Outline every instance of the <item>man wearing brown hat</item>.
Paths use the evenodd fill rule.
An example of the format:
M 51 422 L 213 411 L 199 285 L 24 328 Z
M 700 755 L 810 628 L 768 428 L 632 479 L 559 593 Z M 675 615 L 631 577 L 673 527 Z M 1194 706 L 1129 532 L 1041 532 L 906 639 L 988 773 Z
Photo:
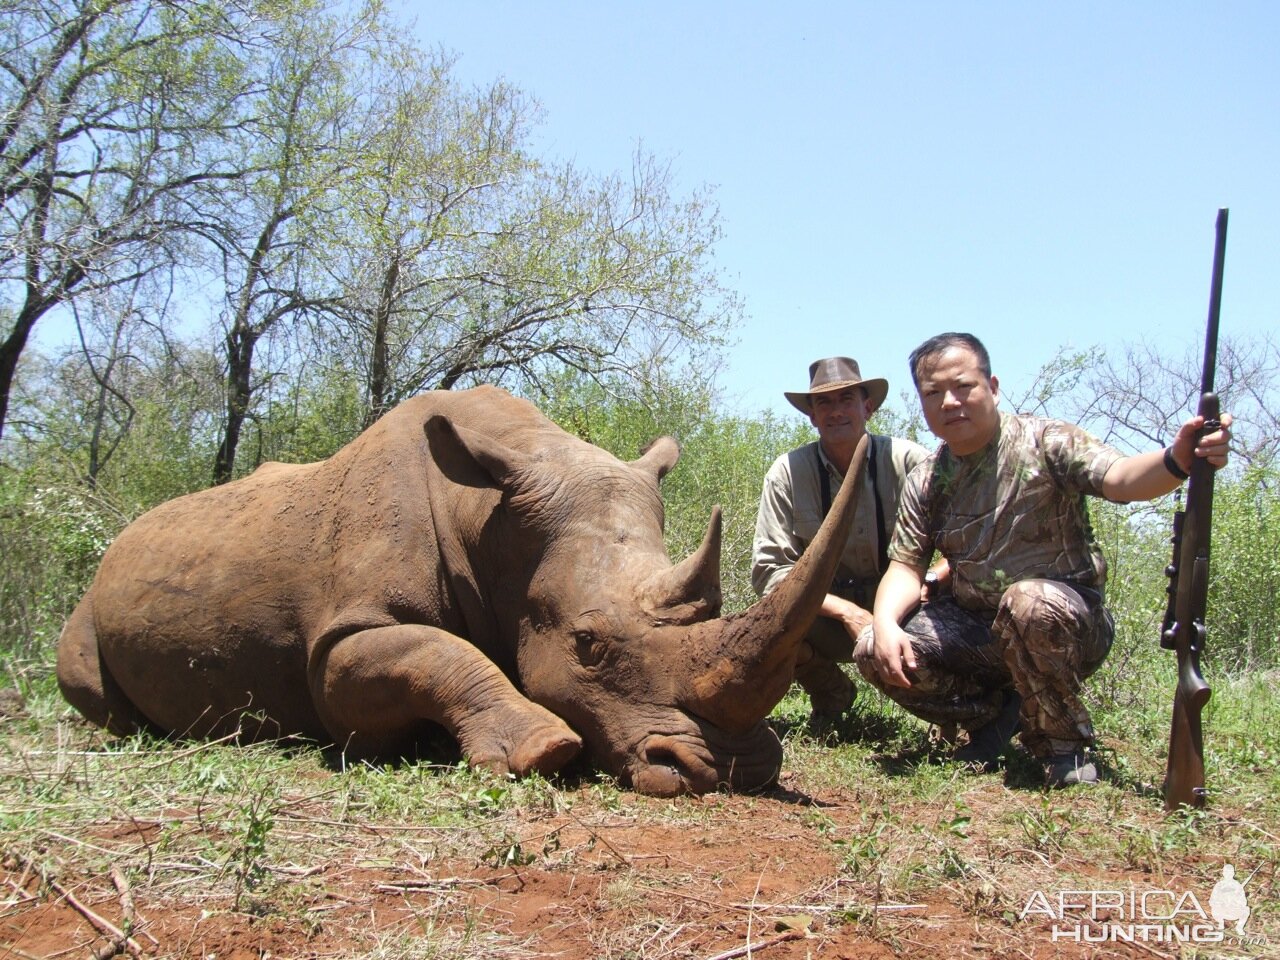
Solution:
M 753 550 L 752 583 L 759 595 L 767 594 L 787 575 L 816 533 L 849 468 L 857 444 L 866 432 L 866 422 L 887 397 L 888 385 L 885 379 L 863 379 L 856 360 L 835 356 L 811 364 L 809 390 L 783 393 L 791 404 L 808 416 L 820 439 L 779 456 L 766 474 L 759 507 Z M 815 727 L 837 721 L 851 706 L 855 693 L 853 682 L 838 664 L 851 661 L 857 635 L 869 624 L 876 590 L 887 563 L 887 550 L 906 473 L 929 456 L 924 448 L 910 441 L 871 434 L 859 508 L 832 585 L 797 663 L 795 679 L 810 696 Z

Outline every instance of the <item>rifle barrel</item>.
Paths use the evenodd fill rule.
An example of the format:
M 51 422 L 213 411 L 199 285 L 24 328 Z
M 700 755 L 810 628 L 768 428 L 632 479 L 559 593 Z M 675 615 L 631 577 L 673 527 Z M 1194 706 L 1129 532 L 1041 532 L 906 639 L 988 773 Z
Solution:
M 1217 213 L 1215 248 L 1203 368 L 1201 394 L 1214 391 L 1214 386 L 1218 333 L 1225 260 L 1225 251 L 1228 217 L 1228 208 L 1220 208 Z

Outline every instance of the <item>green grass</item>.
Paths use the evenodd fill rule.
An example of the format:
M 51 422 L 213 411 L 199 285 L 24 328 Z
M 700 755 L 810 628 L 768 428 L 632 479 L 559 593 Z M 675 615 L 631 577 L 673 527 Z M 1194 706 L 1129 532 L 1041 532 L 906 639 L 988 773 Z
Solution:
M 1277 874 L 1280 869 L 1280 769 L 1275 745 L 1280 713 L 1276 674 L 1210 678 L 1215 690 L 1204 716 L 1206 769 L 1211 801 L 1206 809 L 1165 814 L 1160 790 L 1174 680 L 1172 654 L 1129 660 L 1135 674 L 1120 681 L 1102 673 L 1090 687 L 1089 697 L 1101 743 L 1105 782 L 1094 788 L 1047 792 L 1039 784 L 1037 765 L 1016 747 L 1008 751 L 1003 772 L 977 776 L 946 760 L 946 751 L 930 740 L 926 726 L 863 687 L 851 717 L 832 736 L 814 737 L 803 732 L 805 699 L 794 691 L 777 709 L 789 731 L 787 766 L 797 772 L 797 787 L 811 793 L 853 787 L 861 813 L 843 826 L 821 811 L 810 814 L 809 827 L 827 837 L 841 859 L 841 870 L 873 902 L 909 902 L 939 897 L 970 904 L 976 915 L 1000 916 L 1021 907 L 1004 892 L 1041 884 L 1040 889 L 1096 889 L 1100 878 L 1130 873 L 1211 887 L 1223 863 L 1250 864 L 1254 917 L 1260 927 L 1276 923 Z M 866 916 L 849 922 L 872 923 Z
M 113 866 L 151 897 L 197 900 L 211 914 L 274 918 L 300 929 L 334 929 L 322 906 L 333 891 L 311 871 L 338 858 L 352 870 L 405 878 L 438 878 L 459 862 L 493 875 L 611 873 L 595 906 L 615 924 L 590 934 L 600 956 L 651 956 L 683 930 L 654 905 L 674 887 L 698 903 L 730 880 L 723 873 L 649 874 L 603 824 L 674 830 L 681 836 L 715 838 L 746 814 L 777 824 L 777 835 L 827 853 L 834 873 L 803 905 L 825 931 L 846 928 L 910 954 L 904 928 L 881 905 L 945 902 L 1016 939 L 1021 891 L 1137 881 L 1209 888 L 1224 862 L 1250 875 L 1251 929 L 1276 931 L 1280 876 L 1280 699 L 1276 674 L 1209 675 L 1214 691 L 1204 717 L 1209 806 L 1166 816 L 1159 791 L 1173 687 L 1172 655 L 1156 649 L 1112 658 L 1091 682 L 1087 694 L 1101 740 L 1104 782 L 1096 787 L 1046 793 L 1031 759 L 1013 747 L 1001 772 L 978 776 L 951 762 L 926 726 L 862 684 L 854 711 L 837 729 L 817 736 L 807 729 L 808 702 L 794 687 L 771 718 L 786 747 L 780 790 L 758 798 L 643 798 L 619 789 L 612 779 L 582 769 L 554 780 L 497 778 L 447 758 L 438 763 L 352 764 L 310 745 L 171 742 L 146 736 L 115 739 L 79 721 L 59 698 L 47 661 L 7 665 L 27 699 L 25 715 L 0 721 L 0 847 L 9 876 L 104 878 Z M 410 927 L 350 929 L 351 956 L 464 957 L 538 955 L 538 946 L 500 933 L 486 916 L 443 889 L 409 896 Z M 771 851 L 770 870 L 789 870 L 789 847 Z

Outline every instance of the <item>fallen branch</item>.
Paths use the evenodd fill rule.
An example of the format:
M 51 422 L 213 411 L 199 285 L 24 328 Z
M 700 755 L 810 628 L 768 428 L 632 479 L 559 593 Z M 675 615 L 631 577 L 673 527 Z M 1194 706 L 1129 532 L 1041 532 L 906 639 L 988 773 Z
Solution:
M 13 863 L 23 867 L 23 872 L 16 882 L 12 878 L 6 877 L 6 884 L 14 890 L 14 896 L 5 899 L 3 906 L 11 906 L 19 903 L 35 901 L 39 898 L 28 893 L 25 889 L 26 884 L 31 875 L 31 862 L 18 855 L 13 855 Z M 8 861 L 3 865 L 8 867 Z
M 381 883 L 375 884 L 373 889 L 379 892 L 401 893 L 410 892 L 433 892 L 471 886 L 482 886 L 498 884 L 509 877 L 505 875 L 489 878 L 468 878 L 446 877 L 416 881 L 405 881 Z
M 119 896 L 122 910 L 122 922 L 124 926 L 131 929 L 135 921 L 135 907 L 131 890 L 119 868 L 113 865 L 110 869 L 109 874 Z
M 132 931 L 137 927 L 136 908 L 131 889 L 121 871 L 116 866 L 112 866 L 109 875 L 118 893 L 122 911 L 122 928 Z M 159 942 L 146 929 L 141 932 L 155 947 L 159 947 Z
M 781 943 L 805 938 L 808 934 L 803 930 L 788 930 L 774 937 L 753 944 L 749 943 L 745 945 L 716 955 L 706 960 L 728 960 L 760 951 Z
M 6 953 L 17 957 L 21 960 L 44 960 L 44 958 L 39 957 L 12 946 L 5 946 Z
M 95 928 L 110 939 L 111 943 L 96 952 L 95 956 L 100 960 L 105 960 L 118 954 L 124 949 L 137 958 L 142 956 L 142 948 L 132 937 L 79 901 L 75 896 L 56 881 L 49 879 L 49 887 L 85 918 Z
M 729 909 L 744 911 L 750 911 L 758 908 L 754 904 L 726 903 L 712 900 L 674 890 L 667 890 L 662 893 L 666 896 L 703 904 L 710 907 L 722 910 Z M 774 910 L 774 905 L 765 905 L 759 909 Z
M 133 767 L 123 761 L 129 755 L 114 751 L 92 750 L 83 751 L 60 750 L 33 750 L 26 753 L 25 757 L 62 757 L 107 758 L 121 766 L 134 771 L 145 771 L 166 767 L 175 760 L 194 755 L 240 737 L 242 730 L 238 730 L 217 739 L 202 741 L 184 749 L 164 753 L 161 759 L 147 761 L 143 766 Z M 143 757 L 147 754 L 135 754 L 135 756 Z

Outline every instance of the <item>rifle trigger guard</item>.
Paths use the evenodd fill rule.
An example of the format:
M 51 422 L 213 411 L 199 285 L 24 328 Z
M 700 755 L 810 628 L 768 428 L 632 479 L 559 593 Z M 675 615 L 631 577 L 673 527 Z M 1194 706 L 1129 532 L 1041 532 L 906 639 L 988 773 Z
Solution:
M 1193 641 L 1190 648 L 1192 652 L 1199 654 L 1203 648 L 1206 635 L 1206 629 L 1204 624 L 1199 621 L 1193 621 L 1192 627 Z

